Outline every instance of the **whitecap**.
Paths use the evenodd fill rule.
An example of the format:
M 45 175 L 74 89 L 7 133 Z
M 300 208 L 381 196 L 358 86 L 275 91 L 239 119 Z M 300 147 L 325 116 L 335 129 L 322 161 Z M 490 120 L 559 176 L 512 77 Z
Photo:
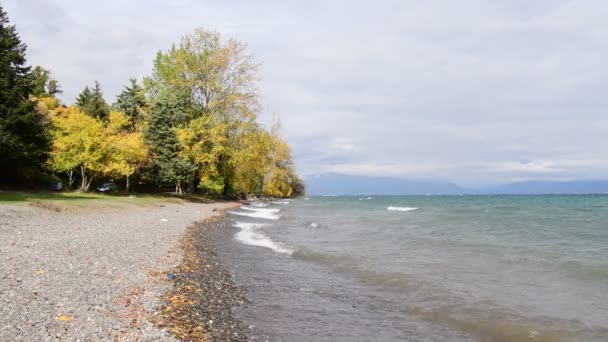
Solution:
M 318 228 L 319 226 L 319 224 L 315 222 L 311 222 L 313 223 L 310 223 L 310 227 L 314 228 Z
M 236 215 L 257 218 L 274 220 L 278 220 L 281 216 L 276 214 L 267 212 L 252 211 L 244 212 L 234 211 L 229 211 L 229 213 Z
M 267 236 L 263 233 L 258 230 L 266 225 L 265 224 L 241 222 L 236 222 L 233 226 L 242 229 L 234 236 L 238 241 L 244 244 L 248 245 L 261 247 L 268 248 L 278 253 L 286 254 L 290 255 L 294 252 L 291 249 L 284 247 L 280 244 L 272 240 Z
M 266 207 L 270 204 L 263 202 L 250 202 L 248 205 L 251 207 Z
M 413 211 L 418 209 L 420 208 L 412 207 L 398 207 L 391 206 L 387 207 L 387 210 L 392 211 L 402 211 L 404 212 L 409 211 Z
M 258 207 L 244 206 L 239 209 L 241 209 L 250 211 L 261 212 L 273 213 L 277 213 L 282 209 L 278 208 L 264 208 Z
M 279 200 L 277 201 L 273 201 L 270 203 L 275 204 L 279 204 L 284 205 L 289 204 L 292 202 L 289 200 Z

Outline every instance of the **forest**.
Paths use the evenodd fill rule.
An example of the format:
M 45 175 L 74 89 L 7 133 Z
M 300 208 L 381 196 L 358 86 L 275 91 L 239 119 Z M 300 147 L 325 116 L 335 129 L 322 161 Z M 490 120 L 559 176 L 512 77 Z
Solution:
M 264 196 L 277 197 L 294 197 L 304 193 L 304 182 L 297 176 L 289 147 L 281 136 L 280 120 L 275 120 L 271 127 L 265 127 L 257 121 L 262 109 L 256 83 L 259 78 L 258 65 L 244 43 L 235 39 L 222 37 L 220 33 L 203 29 L 196 29 L 165 50 L 158 51 L 153 61 L 153 70 L 141 80 L 125 77 L 126 84 L 111 104 L 105 101 L 101 84 L 96 81 L 82 90 L 72 103 L 64 103 L 59 99 L 62 93 L 59 81 L 54 79 L 50 71 L 41 66 L 28 66 L 26 59 L 26 45 L 21 41 L 15 26 L 10 24 L 7 15 L 0 6 L 0 166 L 0 184 L 11 187 L 43 187 L 53 183 L 61 183 L 64 190 L 87 192 L 100 182 L 115 181 L 125 191 L 151 192 L 170 191 L 179 194 L 197 194 L 230 197 Z

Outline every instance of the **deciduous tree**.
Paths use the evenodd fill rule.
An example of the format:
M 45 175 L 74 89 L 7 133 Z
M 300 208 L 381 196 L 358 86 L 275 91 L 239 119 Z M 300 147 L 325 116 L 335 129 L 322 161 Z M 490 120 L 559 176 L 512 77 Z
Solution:
M 76 107 L 59 107 L 50 113 L 54 127 L 53 132 L 53 149 L 51 155 L 52 156 L 50 164 L 52 169 L 58 172 L 67 172 L 71 183 L 73 179 L 73 172 L 79 168 L 81 180 L 80 190 L 87 192 L 95 176 L 104 169 L 104 159 L 105 155 L 104 146 L 104 128 L 102 123 L 97 119 L 91 117 L 83 113 Z

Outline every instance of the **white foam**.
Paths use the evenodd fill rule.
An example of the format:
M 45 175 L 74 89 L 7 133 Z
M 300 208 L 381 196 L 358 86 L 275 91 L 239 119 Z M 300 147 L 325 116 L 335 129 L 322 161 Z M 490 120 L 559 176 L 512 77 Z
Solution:
M 236 215 L 249 217 L 273 220 L 278 220 L 281 216 L 274 213 L 265 212 L 253 211 L 244 212 L 234 211 L 229 211 L 229 213 Z
M 413 211 L 418 209 L 420 208 L 412 207 L 396 207 L 391 206 L 387 207 L 387 210 L 392 211 L 402 211 L 404 212 L 409 211 Z
M 289 204 L 292 202 L 289 200 L 279 200 L 277 201 L 273 201 L 270 203 L 275 204 L 279 204 L 284 205 Z
M 241 209 L 250 211 L 261 212 L 273 213 L 277 213 L 282 209 L 278 208 L 265 208 L 246 206 L 244 206 L 239 209 Z
M 314 228 L 318 228 L 319 226 L 319 224 L 315 222 L 311 222 L 313 223 L 310 223 L 310 227 Z
M 234 236 L 238 241 L 244 244 L 248 245 L 261 247 L 268 248 L 278 253 L 286 254 L 290 255 L 294 252 L 291 249 L 284 247 L 280 244 L 272 240 L 258 229 L 268 225 L 254 223 L 240 222 L 236 222 L 233 226 L 242 229 Z
M 254 207 L 265 207 L 269 205 L 268 203 L 260 202 L 253 202 L 249 203 L 249 206 Z

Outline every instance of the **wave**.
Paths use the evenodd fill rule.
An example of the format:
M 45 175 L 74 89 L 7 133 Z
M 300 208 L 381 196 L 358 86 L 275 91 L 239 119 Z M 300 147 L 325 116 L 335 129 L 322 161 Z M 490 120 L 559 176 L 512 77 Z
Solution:
M 256 223 L 240 222 L 237 221 L 233 226 L 242 229 L 234 236 L 238 241 L 244 244 L 248 245 L 261 247 L 268 248 L 278 253 L 291 255 L 294 252 L 291 249 L 284 247 L 280 244 L 272 240 L 266 235 L 258 230 L 258 229 L 268 225 Z
M 286 205 L 291 203 L 291 201 L 289 200 L 276 200 L 278 201 L 273 201 L 270 203 L 275 204 Z
M 244 207 L 240 207 L 240 209 L 251 211 L 259 212 L 276 213 L 277 213 L 282 209 L 278 208 L 266 208 L 260 207 L 242 206 Z
M 267 212 L 253 211 L 245 212 L 233 211 L 229 211 L 229 213 L 240 216 L 244 216 L 248 217 L 266 219 L 273 220 L 277 220 L 282 216 L 273 213 Z
M 414 207 L 398 207 L 390 206 L 386 208 L 388 209 L 386 210 L 393 211 L 404 211 L 402 212 L 418 210 L 420 208 Z
M 270 204 L 263 202 L 250 202 L 249 201 L 248 206 L 253 207 L 257 207 L 259 208 L 266 207 Z

